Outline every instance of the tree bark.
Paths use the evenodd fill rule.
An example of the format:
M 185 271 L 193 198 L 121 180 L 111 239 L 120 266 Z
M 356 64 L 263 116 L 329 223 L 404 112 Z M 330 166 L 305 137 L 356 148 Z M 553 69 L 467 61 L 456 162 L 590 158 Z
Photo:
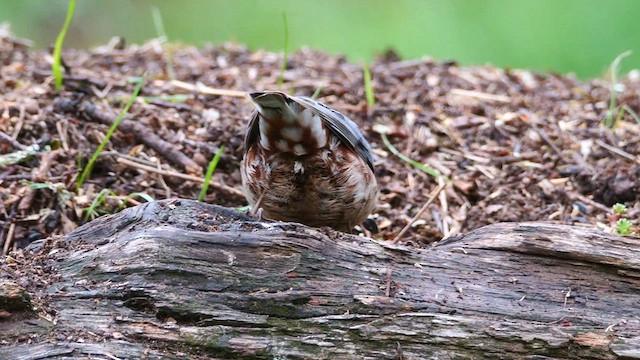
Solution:
M 55 318 L 17 316 L 21 306 L 6 309 L 13 315 L 0 322 L 1 359 L 75 358 L 235 358 L 384 358 L 417 359 L 549 358 L 594 359 L 640 358 L 640 242 L 636 239 L 611 235 L 591 228 L 544 223 L 500 223 L 445 240 L 428 249 L 417 249 L 323 229 L 315 229 L 297 224 L 260 222 L 231 209 L 185 200 L 168 200 L 145 204 L 82 226 L 59 242 L 43 244 L 32 252 L 55 262 L 58 279 L 41 294 L 31 294 L 33 298 L 44 298 Z M 13 289 L 12 295 L 23 302 L 26 297 Z M 37 334 L 30 342 L 25 340 L 25 334 Z

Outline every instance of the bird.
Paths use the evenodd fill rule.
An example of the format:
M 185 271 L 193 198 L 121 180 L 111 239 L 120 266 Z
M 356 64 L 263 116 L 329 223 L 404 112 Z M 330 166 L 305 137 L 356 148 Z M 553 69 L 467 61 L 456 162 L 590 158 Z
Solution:
M 311 98 L 302 96 L 291 96 L 279 91 L 250 92 L 249 97 L 257 109 L 251 115 L 244 141 L 244 150 L 240 168 L 243 192 L 250 206 L 267 219 L 300 223 L 314 227 L 330 227 L 340 231 L 348 232 L 364 221 L 377 205 L 379 188 L 374 171 L 374 158 L 371 147 L 354 122 L 345 115 Z

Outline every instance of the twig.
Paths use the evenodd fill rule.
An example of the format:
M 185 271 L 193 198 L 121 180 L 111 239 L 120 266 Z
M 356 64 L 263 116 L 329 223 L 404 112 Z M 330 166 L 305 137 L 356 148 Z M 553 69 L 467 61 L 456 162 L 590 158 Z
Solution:
M 536 126 L 532 124 L 530 125 L 533 129 L 547 145 L 549 145 L 554 152 L 561 158 L 562 156 L 561 150 L 555 145 L 544 131 Z
M 439 194 L 440 205 L 442 210 L 443 215 L 441 220 L 443 232 L 443 237 L 448 237 L 449 235 L 449 228 L 447 220 L 448 220 L 449 216 L 448 203 L 446 193 L 441 191 Z
M 429 198 L 426 203 L 422 206 L 414 216 L 398 234 L 394 238 L 391 242 L 396 243 L 404 234 L 411 226 L 424 212 L 427 208 L 435 199 L 448 183 L 443 182 L 432 192 Z
M 507 103 L 511 102 L 511 98 L 507 96 L 480 92 L 476 91 L 465 90 L 463 89 L 455 88 L 450 91 L 450 94 L 455 95 L 470 97 L 476 98 L 482 100 L 494 101 L 498 102 Z
M 0 131 L 0 138 L 5 141 L 9 142 L 13 147 L 19 150 L 23 150 L 27 149 L 27 146 L 23 145 L 20 143 L 15 139 L 2 131 Z
M 190 175 L 168 170 L 160 169 L 150 166 L 145 165 L 123 158 L 118 158 L 117 162 L 137 169 L 146 171 L 158 174 L 165 176 L 175 177 L 183 179 L 200 183 L 204 183 L 204 178 L 196 176 Z M 232 195 L 240 196 L 244 196 L 242 192 L 237 189 L 221 183 L 215 181 L 211 181 L 210 186 L 226 192 Z
M 596 140 L 595 143 L 600 146 L 613 153 L 623 157 L 640 164 L 640 158 L 637 158 L 627 152 L 623 151 L 623 150 L 610 145 L 600 140 Z
M 190 173 L 202 173 L 202 168 L 192 159 L 177 149 L 173 144 L 166 141 L 159 137 L 151 130 L 140 123 L 124 119 L 119 125 L 118 130 L 125 133 L 133 133 L 137 140 L 142 143 L 155 150 L 158 154 L 162 156 L 178 167 L 185 170 Z M 54 108 L 63 112 L 78 113 L 83 115 L 90 120 L 105 124 L 110 126 L 116 120 L 115 116 L 105 111 L 100 110 L 91 102 L 82 100 L 78 101 L 67 98 L 62 98 L 54 103 Z
M 573 194 L 575 195 L 571 196 L 577 200 L 581 201 L 599 209 L 605 212 L 605 213 L 609 213 L 611 210 L 610 208 L 587 197 L 583 195 L 579 194 Z
M 101 89 L 105 88 L 110 84 L 105 81 L 97 77 L 93 77 L 85 75 L 79 74 L 71 74 L 67 73 L 62 75 L 65 82 L 71 81 L 80 83 L 84 83 L 95 86 Z M 38 70 L 34 71 L 34 76 L 44 77 L 48 77 L 53 75 L 51 71 Z M 124 87 L 126 84 L 123 82 L 119 82 L 114 85 L 120 87 Z
M 169 186 L 166 183 L 162 174 L 158 174 L 158 181 L 165 191 L 166 195 L 165 196 L 167 199 L 171 197 L 171 190 Z M 160 159 L 156 158 L 156 169 L 161 170 L 162 170 L 161 165 Z
M 56 129 L 60 138 L 61 144 L 65 152 L 69 152 L 70 146 L 69 148 L 68 141 L 68 132 L 67 134 L 68 126 L 67 127 L 68 123 L 67 121 L 62 121 L 58 120 L 60 121 L 56 121 Z
M 224 96 L 237 97 L 241 97 L 246 98 L 247 94 L 246 92 L 233 90 L 222 89 L 212 88 L 205 85 L 199 82 L 194 85 L 192 84 L 177 80 L 173 80 L 168 83 L 176 87 L 195 92 L 199 92 L 203 94 Z
M 4 243 L 2 255 L 7 255 L 9 251 L 10 246 L 13 241 L 15 230 L 16 225 L 13 221 L 12 223 L 10 223 L 6 238 Z

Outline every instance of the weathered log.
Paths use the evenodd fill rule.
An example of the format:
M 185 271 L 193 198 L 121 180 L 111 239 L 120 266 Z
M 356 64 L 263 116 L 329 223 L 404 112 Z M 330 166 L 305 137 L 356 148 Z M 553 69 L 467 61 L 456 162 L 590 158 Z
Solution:
M 233 210 L 186 200 L 166 200 L 142 205 L 114 215 L 102 217 L 72 232 L 49 256 L 56 264 L 61 279 L 47 290 L 49 306 L 56 311 L 55 322 L 39 319 L 5 320 L 0 340 L 10 341 L 21 334 L 36 332 L 48 336 L 0 348 L 0 358 L 37 359 L 54 357 L 91 358 L 180 358 L 186 357 L 321 358 L 396 358 L 413 359 L 550 358 L 593 359 L 640 358 L 640 241 L 612 235 L 590 228 L 543 223 L 501 223 L 442 241 L 430 249 L 416 249 L 323 229 L 315 229 L 296 224 L 259 222 Z

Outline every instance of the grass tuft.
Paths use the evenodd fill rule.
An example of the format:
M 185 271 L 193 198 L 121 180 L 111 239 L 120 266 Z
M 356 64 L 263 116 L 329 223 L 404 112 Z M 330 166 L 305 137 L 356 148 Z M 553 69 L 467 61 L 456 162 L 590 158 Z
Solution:
M 615 58 L 610 67 L 610 79 L 611 83 L 610 92 L 610 102 L 608 111 L 603 122 L 606 127 L 613 128 L 624 115 L 625 107 L 621 107 L 617 105 L 618 79 L 619 69 L 621 61 L 632 54 L 632 51 L 629 50 L 622 53 Z M 617 110 L 618 113 L 614 122 L 614 114 Z
M 371 107 L 375 105 L 375 97 L 372 82 L 372 76 L 368 65 L 364 64 L 363 69 L 364 85 L 367 104 L 370 108 Z
M 135 192 L 130 194 L 123 199 L 115 194 L 112 190 L 105 188 L 100 191 L 94 198 L 89 206 L 83 209 L 85 213 L 83 220 L 85 222 L 91 219 L 96 218 L 103 214 L 112 212 L 115 213 L 124 209 L 128 201 L 137 198 L 143 198 L 147 203 L 155 200 L 148 194 L 140 192 Z M 108 197 L 113 197 L 120 200 L 120 204 L 115 211 L 109 210 L 107 200 Z
M 278 79 L 278 89 L 281 91 L 284 80 L 284 75 L 288 63 L 289 45 L 289 30 L 287 18 L 285 11 L 284 13 L 283 11 L 282 16 L 284 27 L 284 36 L 283 59 L 280 71 L 280 75 Z
M 106 204 L 106 196 L 110 194 L 114 194 L 110 189 L 106 188 L 100 191 L 94 198 L 90 205 L 87 208 L 83 209 L 85 211 L 84 222 L 87 222 L 90 218 L 94 218 L 100 216 L 97 210 L 99 206 Z
M 226 147 L 221 146 L 208 166 L 203 186 L 198 196 L 197 200 L 202 201 L 205 199 L 210 182 L 213 175 L 223 153 Z
M 138 83 L 133 92 L 132 96 L 118 115 L 118 116 L 107 132 L 104 138 L 92 156 L 79 177 L 76 182 L 76 187 L 79 188 L 81 187 L 90 175 L 94 165 L 98 158 L 100 154 L 103 150 L 106 145 L 133 103 L 136 99 L 144 83 L 144 79 L 140 79 Z
M 53 57 L 52 72 L 54 76 L 55 81 L 55 85 L 56 91 L 60 91 L 62 88 L 63 79 L 62 72 L 62 49 L 63 45 L 66 35 L 74 14 L 76 1 L 74 0 L 70 0 L 65 21 L 57 37 L 53 53 Z

